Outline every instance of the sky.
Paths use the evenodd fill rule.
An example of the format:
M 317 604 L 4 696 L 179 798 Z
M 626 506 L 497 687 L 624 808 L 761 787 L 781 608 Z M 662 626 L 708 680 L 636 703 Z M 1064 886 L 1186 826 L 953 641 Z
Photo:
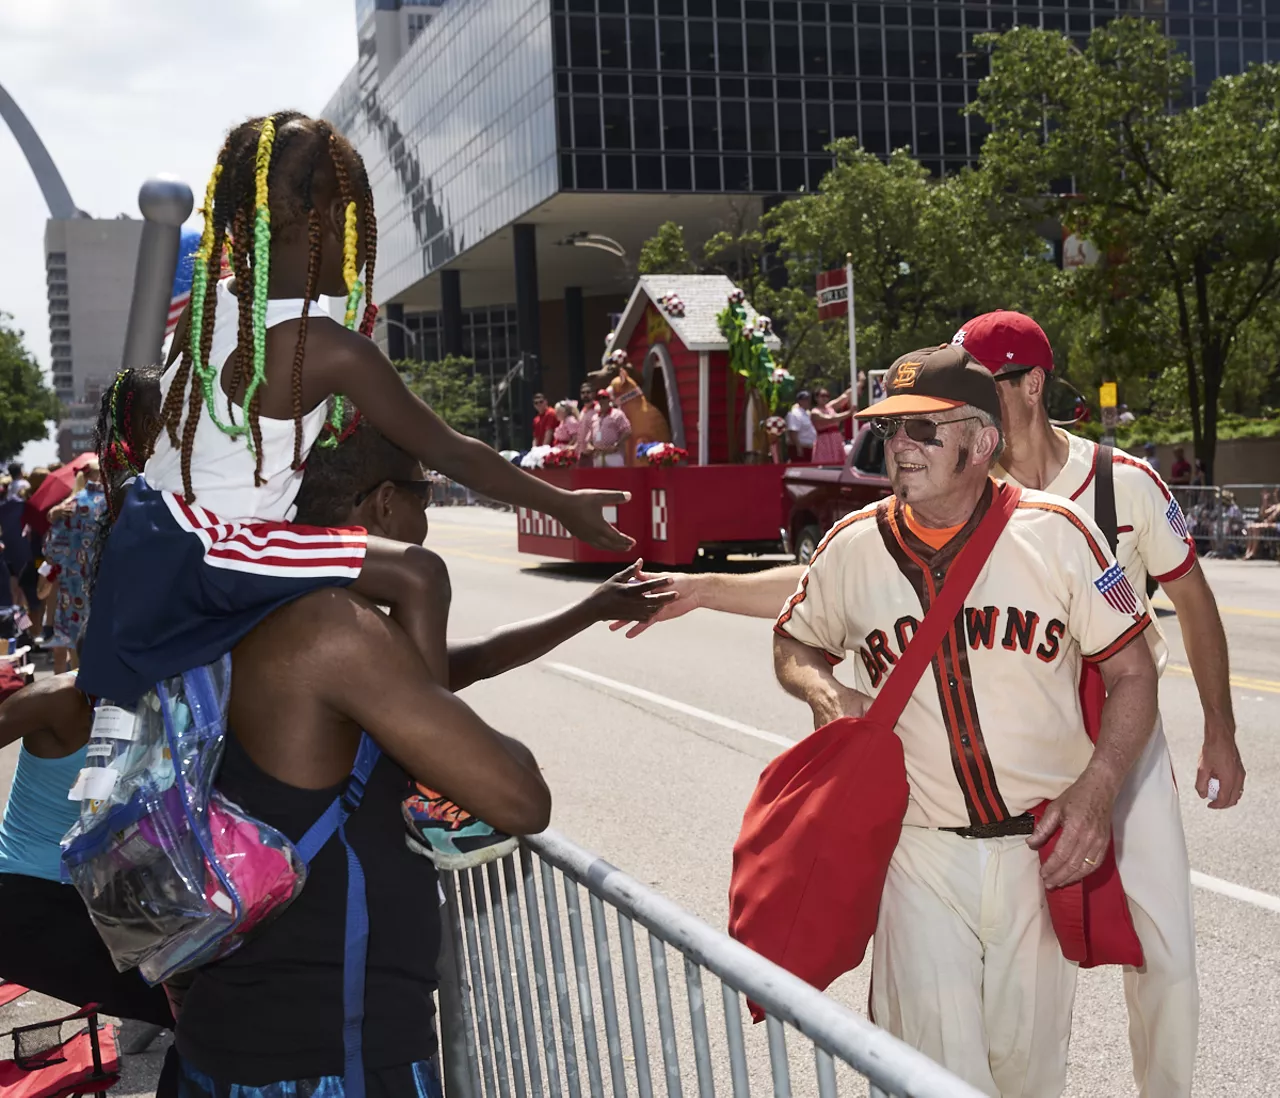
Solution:
M 96 217 L 139 216 L 136 192 L 147 176 L 170 172 L 190 184 L 198 205 L 226 130 L 248 117 L 286 109 L 318 113 L 356 61 L 354 0 L 0 0 L 0 82 L 30 120 L 58 167 L 77 206 Z M 43 238 L 48 212 L 38 185 L 8 128 L 0 122 L 0 312 L 10 313 L 47 375 L 50 360 Z M 55 458 L 53 442 L 31 443 L 22 458 L 29 467 Z

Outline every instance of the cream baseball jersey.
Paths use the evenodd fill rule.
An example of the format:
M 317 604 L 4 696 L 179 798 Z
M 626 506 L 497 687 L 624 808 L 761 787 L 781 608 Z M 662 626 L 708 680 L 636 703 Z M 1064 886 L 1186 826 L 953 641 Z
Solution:
M 896 727 L 903 744 L 911 797 L 905 821 L 916 826 L 957 827 L 997 822 L 1020 814 L 1061 793 L 1081 774 L 1092 754 L 1079 703 L 1081 660 L 1102 661 L 1121 649 L 1149 626 L 1149 614 L 1094 524 L 1075 504 L 1040 492 L 1026 491 L 968 596 L 931 668 L 918 683 Z M 892 497 L 845 517 L 824 538 L 775 627 L 781 634 L 825 651 L 834 662 L 852 654 L 857 689 L 875 696 L 892 670 L 958 555 L 997 492 L 1010 490 L 993 482 L 973 516 L 951 540 L 935 551 L 912 532 L 900 503 Z
M 1118 539 L 1116 555 L 1132 587 L 1144 601 L 1148 575 L 1161 583 L 1184 577 L 1196 563 L 1195 545 L 1181 508 L 1158 473 L 1146 463 L 1118 450 L 1113 451 L 1113 477 Z M 1067 463 L 1043 492 L 1072 500 L 1092 518 L 1096 504 L 1096 475 L 1099 445 L 1056 428 L 1056 433 L 1069 442 Z M 1147 634 L 1159 672 L 1164 670 L 1168 652 L 1157 622 Z M 1013 483 L 1017 481 L 999 468 L 996 473 Z

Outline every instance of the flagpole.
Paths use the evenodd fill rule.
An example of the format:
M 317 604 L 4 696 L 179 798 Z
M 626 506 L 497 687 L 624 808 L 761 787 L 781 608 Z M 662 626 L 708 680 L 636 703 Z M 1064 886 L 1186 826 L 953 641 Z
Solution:
M 857 375 L 857 349 L 852 254 L 847 252 L 846 262 L 847 306 L 849 350 L 850 354 L 851 406 L 855 412 L 859 406 L 859 399 Z

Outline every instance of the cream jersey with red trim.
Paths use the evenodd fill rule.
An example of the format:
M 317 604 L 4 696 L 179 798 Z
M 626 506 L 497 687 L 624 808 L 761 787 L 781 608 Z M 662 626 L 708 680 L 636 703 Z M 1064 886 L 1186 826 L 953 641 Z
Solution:
M 995 822 L 1025 813 L 1045 799 L 1057 797 L 1077 778 L 1092 757 L 1092 744 L 1085 731 L 1079 697 L 1081 662 L 1105 660 L 1140 634 L 1149 625 L 1149 615 L 1094 524 L 1075 504 L 1040 492 L 1026 491 L 984 566 L 929 671 L 921 677 L 898 723 L 910 788 L 906 823 L 919 826 L 956 827 Z M 775 627 L 780 634 L 825 651 L 834 662 L 852 653 L 857 689 L 876 696 L 897 662 L 957 556 L 1001 486 L 994 485 L 963 529 L 935 552 L 910 530 L 894 497 L 847 516 L 824 538 Z
M 1116 449 L 1113 453 L 1113 475 L 1118 537 L 1116 556 L 1130 582 L 1146 606 L 1146 589 L 1148 575 L 1162 583 L 1183 577 L 1196 565 L 1196 548 L 1180 506 L 1159 474 L 1143 461 Z M 1056 428 L 1054 432 L 1069 442 L 1067 463 L 1043 492 L 1073 501 L 1091 517 L 1095 515 L 1098 444 Z M 1159 672 L 1163 673 L 1169 650 L 1157 622 L 1146 634 Z M 1018 482 L 1001 468 L 995 472 L 1011 483 Z

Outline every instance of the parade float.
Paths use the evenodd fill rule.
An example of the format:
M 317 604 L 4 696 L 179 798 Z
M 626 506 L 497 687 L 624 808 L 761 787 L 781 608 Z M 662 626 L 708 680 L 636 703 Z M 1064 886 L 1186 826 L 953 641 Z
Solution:
M 724 276 L 642 276 L 606 345 L 600 369 L 589 378 L 595 388 L 607 388 L 632 425 L 624 467 L 604 468 L 575 463 L 544 467 L 535 474 L 566 489 L 595 488 L 627 491 L 631 497 L 610 520 L 637 542 L 629 554 L 603 553 L 572 537 L 554 519 L 526 508 L 518 511 L 519 551 L 577 562 L 620 561 L 642 555 L 649 565 L 690 565 L 701 553 L 768 552 L 781 546 L 785 516 L 779 448 L 784 414 L 794 396 L 795 380 L 773 360 L 780 345 L 767 317 L 757 315 L 738 288 Z

